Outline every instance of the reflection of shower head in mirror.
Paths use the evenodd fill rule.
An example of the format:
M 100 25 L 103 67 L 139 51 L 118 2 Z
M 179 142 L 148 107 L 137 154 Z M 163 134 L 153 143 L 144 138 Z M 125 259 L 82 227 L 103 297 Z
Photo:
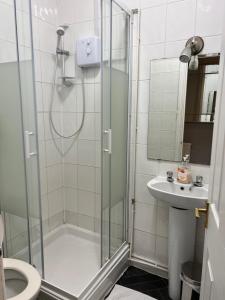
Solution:
M 192 70 L 194 70 L 198 68 L 198 55 L 202 50 L 204 46 L 204 42 L 202 38 L 198 36 L 192 36 L 187 42 L 184 49 L 182 51 L 179 58 L 181 62 L 186 63 L 192 62 L 190 67 L 191 67 Z M 192 58 L 193 57 L 195 58 Z

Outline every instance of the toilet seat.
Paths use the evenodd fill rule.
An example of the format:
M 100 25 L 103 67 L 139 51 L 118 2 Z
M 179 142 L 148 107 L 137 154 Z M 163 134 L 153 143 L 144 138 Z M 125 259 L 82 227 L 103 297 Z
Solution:
M 12 270 L 16 271 L 24 276 L 27 282 L 27 285 L 25 289 L 19 294 L 13 297 L 7 298 L 7 300 L 28 300 L 32 299 L 36 296 L 40 289 L 41 285 L 41 279 L 40 275 L 36 269 L 27 263 L 23 261 L 15 259 L 5 258 L 3 260 L 3 265 L 4 269 Z

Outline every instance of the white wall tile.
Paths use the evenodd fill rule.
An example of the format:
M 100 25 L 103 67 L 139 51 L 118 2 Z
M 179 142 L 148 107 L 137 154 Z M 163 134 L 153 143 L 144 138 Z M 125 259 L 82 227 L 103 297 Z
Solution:
M 142 231 L 154 234 L 156 233 L 156 228 L 157 210 L 157 206 L 153 205 L 149 205 L 144 203 L 136 202 L 136 206 L 135 223 L 135 228 Z
M 150 7 L 154 6 L 158 6 L 166 3 L 167 0 L 140 0 L 140 5 L 141 9 Z
M 68 210 L 73 212 L 77 212 L 78 210 L 78 193 L 77 189 L 71 188 L 64 188 L 65 205 L 65 210 Z
M 41 68 L 41 78 L 43 82 L 52 83 L 53 81 L 54 70 L 55 64 L 55 55 L 44 52 L 40 52 Z
M 139 113 L 138 116 L 138 120 L 137 137 L 137 142 L 138 144 L 142 144 L 147 145 L 147 141 L 148 127 L 148 113 Z
M 40 20 L 39 21 L 38 26 L 39 30 L 40 42 L 40 50 L 43 51 L 51 53 L 55 53 L 57 37 L 56 36 L 56 30 L 55 26 L 52 25 L 47 23 Z
M 155 236 L 145 232 L 137 230 L 134 230 L 134 250 L 133 248 L 134 255 L 137 255 L 146 259 L 154 260 L 155 256 L 156 239 Z
M 221 50 L 221 36 L 219 35 L 215 36 L 204 37 L 204 48 L 202 52 L 203 53 L 219 53 Z
M 169 208 L 166 206 L 163 207 L 159 206 L 157 208 L 157 229 L 156 234 L 159 236 L 164 237 L 168 237 L 168 233 L 169 219 Z
M 149 84 L 150 84 L 149 80 L 143 80 L 139 81 L 139 93 L 138 112 L 141 113 L 148 113 L 149 105 L 149 92 L 150 88 Z
M 164 6 L 157 6 L 159 7 L 154 7 L 146 9 L 142 11 L 141 20 L 141 43 L 144 44 L 149 44 L 160 43 L 165 41 L 165 25 L 166 11 L 166 7 Z
M 94 231 L 94 218 L 92 217 L 80 214 L 78 214 L 78 226 L 91 231 Z
M 222 0 L 217 0 L 216 3 L 212 0 L 197 0 L 197 5 L 196 26 L 196 35 L 204 36 L 217 35 L 222 33 L 222 29 L 224 25 L 223 19 L 224 13 L 224 1 Z
M 48 166 L 61 163 L 61 156 L 57 150 L 53 141 L 51 140 L 45 142 L 46 150 L 46 165 Z
M 36 82 L 35 84 L 36 94 L 36 101 L 37 111 L 39 112 L 43 111 L 43 97 L 42 86 L 40 82 Z
M 79 164 L 78 169 L 78 188 L 84 190 L 88 191 L 95 192 L 95 183 L 96 185 L 95 178 L 95 169 L 94 167 L 84 166 L 80 166 Z
M 158 161 L 152 160 L 148 160 L 147 157 L 147 145 L 143 145 L 139 144 L 137 146 L 137 167 L 136 172 L 138 173 L 154 175 L 158 174 L 159 166 Z
M 163 44 L 149 45 L 144 45 L 140 47 L 140 69 L 139 80 L 145 80 L 150 78 L 150 60 L 162 58 L 164 57 L 164 44 L 162 43 Z
M 60 163 L 59 165 L 57 165 L 49 166 L 47 169 L 47 176 L 48 192 L 50 192 L 60 188 L 62 184 L 62 168 Z
M 185 48 L 186 40 L 179 40 L 181 41 L 166 42 L 165 47 L 165 57 L 170 58 L 179 57 L 182 50 L 183 49 Z
M 49 217 L 54 216 L 59 213 L 62 212 L 63 206 L 63 201 L 62 190 L 60 189 L 53 191 L 49 193 L 48 193 L 49 211 Z
M 166 40 L 169 41 L 174 41 L 183 39 L 187 39 L 194 35 L 195 25 L 195 14 L 196 0 L 186 0 L 182 1 L 174 2 L 168 4 L 167 12 L 166 31 Z
M 85 120 L 84 125 L 81 132 L 79 136 L 80 139 L 91 140 L 95 140 L 96 135 L 95 128 L 95 114 L 91 113 L 86 113 L 85 116 Z M 81 120 L 82 115 L 80 113 L 79 116 L 79 120 L 78 122 L 82 121 Z
M 75 11 L 74 4 L 74 0 L 67 0 L 65 4 L 65 1 L 57 0 L 57 7 L 59 16 L 60 24 L 70 24 L 74 23 L 75 17 Z
M 78 190 L 78 210 L 80 214 L 86 215 L 94 218 L 95 214 L 95 193 L 86 191 Z
M 160 236 L 156 237 L 156 259 L 163 265 L 167 266 L 168 264 L 168 240 L 167 238 L 159 237 Z
M 95 15 L 93 14 L 95 13 L 94 6 L 95 2 L 92 0 L 85 0 L 81 1 L 78 1 L 76 2 L 76 6 L 74 10 L 74 20 L 77 22 L 83 22 L 89 20 L 93 20 Z
M 64 164 L 63 167 L 63 185 L 66 187 L 76 188 L 78 186 L 77 181 L 77 171 L 78 167 L 76 165 L 68 164 Z
M 96 143 L 95 141 L 81 140 L 78 143 L 78 162 L 80 165 L 95 166 L 96 164 Z
M 147 186 L 147 184 L 150 180 L 154 178 L 154 176 L 141 174 L 136 174 L 136 194 L 135 199 L 136 201 L 145 203 L 155 205 L 156 203 L 156 201 L 151 194 Z

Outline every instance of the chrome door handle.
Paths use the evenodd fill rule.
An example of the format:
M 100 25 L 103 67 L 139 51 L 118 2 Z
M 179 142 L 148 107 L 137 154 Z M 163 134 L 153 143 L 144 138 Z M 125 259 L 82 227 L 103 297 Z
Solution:
M 111 155 L 112 153 L 112 130 L 110 129 L 106 129 L 108 130 L 104 130 L 104 134 L 107 134 L 108 136 L 108 148 L 104 148 L 104 152 L 106 152 Z
M 30 131 L 25 131 L 25 146 L 26 158 L 29 159 L 33 156 L 37 155 L 37 152 L 31 152 L 30 149 L 31 148 L 30 145 L 30 137 L 34 135 L 34 133 Z

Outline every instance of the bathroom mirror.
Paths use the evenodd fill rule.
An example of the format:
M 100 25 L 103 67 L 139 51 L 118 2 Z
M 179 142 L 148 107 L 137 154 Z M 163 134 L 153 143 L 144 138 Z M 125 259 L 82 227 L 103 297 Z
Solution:
M 148 125 L 148 146 L 147 155 L 149 159 L 176 161 L 181 161 L 184 155 L 189 154 L 191 163 L 203 164 L 210 165 L 211 149 L 217 91 L 219 62 L 219 54 L 198 55 L 198 67 L 195 71 L 188 68 L 188 64 L 180 62 L 179 58 L 158 59 L 150 61 L 150 83 Z

